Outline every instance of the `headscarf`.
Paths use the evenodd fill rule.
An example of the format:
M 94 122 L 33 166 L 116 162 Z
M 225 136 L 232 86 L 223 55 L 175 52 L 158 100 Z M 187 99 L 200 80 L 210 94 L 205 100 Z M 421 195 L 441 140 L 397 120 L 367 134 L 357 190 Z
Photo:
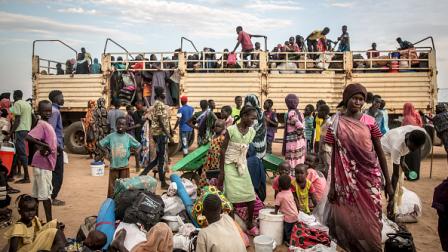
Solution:
M 355 84 L 350 84 L 347 86 L 345 88 L 343 92 L 343 100 L 339 103 L 338 108 L 341 107 L 346 106 L 349 99 L 353 96 L 357 94 L 362 94 L 364 97 L 364 99 L 367 99 L 367 91 L 365 87 L 362 84 L 358 83 L 353 83 Z
M 147 241 L 138 244 L 132 248 L 131 252 L 171 252 L 173 249 L 173 235 L 171 230 L 168 225 L 162 222 L 159 222 L 148 231 L 147 236 Z
M 407 102 L 409 103 L 405 103 L 403 109 L 403 114 L 404 118 L 402 124 L 402 126 L 411 125 L 422 127 L 423 125 L 422 120 L 420 115 L 413 105 L 414 104 Z
M 256 132 L 256 134 L 252 143 L 254 145 L 257 157 L 260 159 L 264 157 L 266 152 L 266 138 L 267 134 L 266 127 L 264 120 L 264 115 L 260 107 L 260 104 L 257 96 L 253 94 L 250 94 L 245 97 L 244 103 L 245 105 L 249 105 L 255 108 L 257 112 L 257 120 L 253 126 Z

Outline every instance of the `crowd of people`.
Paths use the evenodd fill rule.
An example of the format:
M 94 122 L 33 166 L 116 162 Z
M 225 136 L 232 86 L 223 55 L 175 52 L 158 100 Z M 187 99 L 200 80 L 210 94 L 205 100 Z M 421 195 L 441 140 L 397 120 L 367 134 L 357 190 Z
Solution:
M 428 134 L 423 127 L 423 121 L 432 122 L 437 134 L 448 152 L 448 113 L 445 104 L 436 105 L 436 115 L 420 115 L 410 103 L 404 104 L 402 126 L 389 130 L 386 103 L 380 96 L 371 94 L 360 84 L 351 84 L 345 88 L 338 112 L 331 117 L 329 107 L 322 99 L 314 106 L 308 103 L 303 112 L 299 110 L 299 96 L 290 93 L 284 98 L 288 111 L 284 117 L 284 128 L 282 152 L 285 161 L 278 166 L 278 176 L 272 181 L 275 194 L 275 213 L 281 212 L 284 216 L 284 230 L 285 244 L 301 245 L 293 231 L 298 225 L 298 213 L 311 214 L 323 206 L 332 214 L 325 218 L 330 237 L 341 247 L 349 251 L 381 251 L 381 190 L 388 200 L 387 215 L 393 221 L 401 198 L 403 177 L 409 175 L 420 163 L 420 149 L 425 143 Z M 188 157 L 193 130 L 197 130 L 197 146 L 210 145 L 198 184 L 199 188 L 214 186 L 224 192 L 225 200 L 233 205 L 246 208 L 246 233 L 255 237 L 259 232 L 254 216 L 258 216 L 259 207 L 266 198 L 266 177 L 262 159 L 273 150 L 272 146 L 280 123 L 272 100 L 265 100 L 262 107 L 256 95 L 236 96 L 234 106 L 226 105 L 217 113 L 214 100 L 200 100 L 201 111 L 195 112 L 185 96 L 180 97 L 181 104 L 174 127 L 170 125 L 170 111 L 165 101 L 165 89 L 156 86 L 154 105 L 146 108 L 141 100 L 135 103 L 136 110 L 131 106 L 126 106 L 126 113 L 120 110 L 121 103 L 116 103 L 108 110 L 103 99 L 89 102 L 87 114 L 83 120 L 86 136 L 86 146 L 95 161 L 110 159 L 110 167 L 108 197 L 113 198 L 115 180 L 130 177 L 129 159 L 134 151 L 137 168 L 144 167 L 139 176 L 145 176 L 151 171 L 159 177 L 161 189 L 167 189 L 166 174 L 169 170 L 167 144 L 173 141 L 174 130 L 179 129 L 183 155 Z M 35 116 L 29 103 L 25 102 L 21 91 L 15 91 L 13 106 L 8 100 L 8 94 L 2 94 L 2 136 L 4 144 L 13 138 L 17 150 L 11 171 L 2 165 L 9 182 L 20 176 L 16 183 L 32 183 L 32 193 L 19 197 L 19 212 L 22 218 L 7 232 L 11 251 L 33 250 L 38 247 L 43 249 L 61 245 L 64 225 L 53 220 L 52 207 L 65 204 L 57 196 L 63 182 L 63 128 L 59 108 L 64 104 L 63 93 L 54 89 L 47 100 L 40 101 Z M 235 251 L 246 247 L 243 242 L 225 246 L 212 235 L 210 230 L 225 235 L 239 234 L 231 226 L 231 218 L 219 215 L 222 198 L 205 197 L 203 204 L 205 214 L 210 225 L 199 232 L 198 251 L 224 251 L 209 248 L 219 245 Z M 446 199 L 441 198 L 433 204 L 440 216 L 439 231 L 442 243 L 446 237 Z M 43 205 L 47 223 L 43 227 L 35 212 L 40 201 Z M 2 198 L 2 203 L 10 200 L 9 194 L 19 192 L 5 183 L 6 197 Z M 393 172 L 389 177 L 386 156 L 391 156 Z M 32 177 L 28 171 L 28 156 L 32 156 Z M 37 236 L 27 236 L 29 227 L 33 227 Z M 368 109 L 362 110 L 366 102 L 372 103 Z M 12 212 L 1 211 L 10 217 Z

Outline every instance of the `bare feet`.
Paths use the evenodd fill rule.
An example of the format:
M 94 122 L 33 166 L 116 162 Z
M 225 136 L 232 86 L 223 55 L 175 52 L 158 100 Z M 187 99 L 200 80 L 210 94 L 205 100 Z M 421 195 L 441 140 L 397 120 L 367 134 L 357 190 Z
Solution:
M 109 251 L 112 252 L 130 252 L 125 248 L 124 243 L 126 236 L 127 233 L 125 229 L 121 229 L 117 234 L 115 238 L 112 242 L 109 248 Z

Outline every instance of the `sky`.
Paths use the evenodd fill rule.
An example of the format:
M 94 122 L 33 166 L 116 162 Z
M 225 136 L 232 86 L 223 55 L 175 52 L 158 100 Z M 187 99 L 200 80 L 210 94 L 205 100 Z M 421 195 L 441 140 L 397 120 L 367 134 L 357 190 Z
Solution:
M 309 1 L 301 0 L 246 0 L 242 1 L 220 0 L 93 0 L 20 0 L 10 1 L 0 0 L 0 92 L 22 89 L 27 97 L 32 93 L 31 67 L 32 51 L 32 41 L 39 39 L 57 39 L 62 40 L 79 51 L 82 46 L 95 57 L 100 58 L 103 51 L 106 38 L 111 38 L 120 43 L 130 51 L 137 52 L 170 51 L 180 47 L 180 38 L 184 36 L 195 42 L 197 48 L 211 47 L 218 51 L 227 48 L 232 49 L 236 42 L 235 26 L 241 25 L 248 33 L 268 35 L 268 49 L 298 34 L 305 37 L 314 30 L 327 26 L 331 29 L 328 38 L 335 40 L 341 34 L 341 25 L 347 25 L 350 36 L 352 50 L 368 50 L 372 42 L 377 42 L 379 50 L 391 50 L 397 47 L 395 38 L 400 37 L 411 42 L 415 42 L 427 36 L 434 36 L 437 55 L 439 101 L 448 101 L 448 18 L 446 14 L 448 7 L 448 1 L 444 0 L 320 0 Z M 43 58 L 65 62 L 66 59 L 74 57 L 74 53 L 64 46 L 54 43 L 39 43 L 36 47 L 36 54 Z M 120 52 L 120 48 L 108 46 L 108 52 Z M 184 50 L 193 51 L 192 47 L 186 46 Z

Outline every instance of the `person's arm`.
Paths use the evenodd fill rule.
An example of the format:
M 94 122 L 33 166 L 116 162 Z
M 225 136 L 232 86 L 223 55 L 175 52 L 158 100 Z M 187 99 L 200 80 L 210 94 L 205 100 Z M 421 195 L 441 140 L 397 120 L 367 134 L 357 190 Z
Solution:
M 49 145 L 37 139 L 36 139 L 30 135 L 29 134 L 26 136 L 26 140 L 30 143 L 32 143 L 38 146 L 43 148 L 46 151 L 50 153 L 51 153 L 51 149 Z
M 311 192 L 309 193 L 313 204 L 313 208 L 317 206 L 318 202 L 316 197 L 315 192 Z
M 251 37 L 260 38 L 264 38 L 267 36 L 263 35 L 259 35 L 249 34 L 250 37 L 253 38 Z
M 383 150 L 381 144 L 381 139 L 379 138 L 373 138 L 372 140 L 376 154 L 377 154 L 379 162 L 383 175 L 385 179 L 385 190 L 386 198 L 391 198 L 393 199 L 394 190 L 393 190 L 390 178 L 388 171 L 388 167 L 386 158 Z
M 173 131 L 175 131 L 179 125 L 181 117 L 182 117 L 182 114 L 178 112 L 177 120 L 176 121 L 175 125 L 173 129 Z
M 21 119 L 20 115 L 16 115 L 14 119 L 14 122 L 12 126 L 10 131 L 13 132 L 15 132 L 19 125 L 20 125 Z
M 225 158 L 225 154 L 227 150 L 230 139 L 230 136 L 228 131 L 226 131 L 224 140 L 222 144 L 221 153 L 221 157 L 219 166 L 220 168 L 220 173 L 218 179 L 218 184 L 219 186 L 223 186 L 224 180 L 224 172 Z
M 199 129 L 199 127 L 195 125 L 197 124 L 195 123 L 196 119 L 195 116 L 194 116 L 187 121 L 187 125 L 194 129 Z
M 295 191 L 293 194 L 294 198 L 294 201 L 298 210 L 302 209 L 300 207 L 300 203 L 297 195 Z
M 23 238 L 19 237 L 12 237 L 9 241 L 9 250 L 7 251 L 11 252 L 15 252 L 19 250 L 18 249 L 20 242 Z
M 273 213 L 272 211 L 272 214 L 278 214 L 280 206 L 279 205 L 275 205 L 275 209 Z
M 231 53 L 235 53 L 236 50 L 239 46 L 240 45 L 240 41 L 238 41 L 235 47 Z

